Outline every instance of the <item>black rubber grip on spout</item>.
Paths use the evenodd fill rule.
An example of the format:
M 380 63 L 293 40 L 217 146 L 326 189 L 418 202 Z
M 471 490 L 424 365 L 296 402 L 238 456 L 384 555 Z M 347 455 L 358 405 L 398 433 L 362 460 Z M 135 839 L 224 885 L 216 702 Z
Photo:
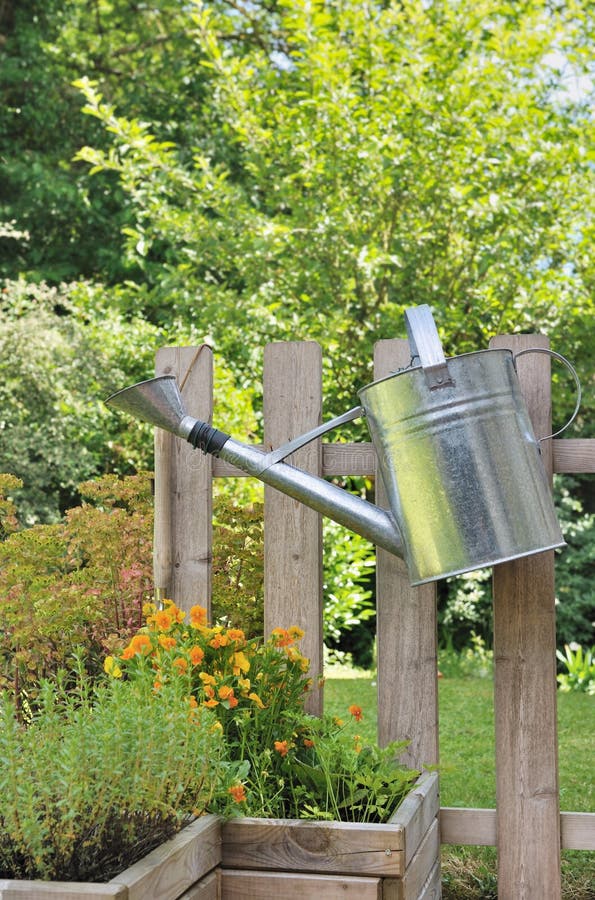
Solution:
M 192 446 L 201 450 L 205 453 L 209 453 L 215 455 L 220 451 L 229 438 L 229 435 L 212 427 L 206 423 L 197 420 L 190 433 L 187 439 Z

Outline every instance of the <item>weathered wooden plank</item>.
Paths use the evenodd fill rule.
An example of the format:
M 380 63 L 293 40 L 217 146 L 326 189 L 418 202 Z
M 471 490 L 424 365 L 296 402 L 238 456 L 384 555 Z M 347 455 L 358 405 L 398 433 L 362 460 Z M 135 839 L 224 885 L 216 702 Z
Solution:
M 562 812 L 561 817 L 561 829 L 562 849 L 586 850 L 595 851 L 595 813 Z
M 500 900 L 559 900 L 561 895 L 559 794 L 558 789 L 556 705 L 554 554 L 550 551 L 494 567 L 494 649 L 495 671 L 496 781 L 498 817 L 498 890 Z M 540 353 L 525 355 L 516 362 L 519 378 L 537 438 L 551 432 L 550 373 L 549 357 Z M 498 336 L 489 343 L 494 348 L 508 347 L 515 353 L 530 347 L 548 347 L 548 339 L 539 335 Z M 552 472 L 552 450 L 550 440 L 542 444 L 542 457 L 547 472 Z
M 198 602 L 210 610 L 212 542 L 212 457 L 193 449 L 191 445 L 170 435 L 159 435 L 156 443 L 155 478 L 156 476 L 154 555 L 156 585 L 185 611 Z M 212 352 L 207 345 L 196 348 L 162 348 L 156 354 L 156 375 L 174 374 L 177 378 L 188 414 L 210 422 L 212 407 Z
M 390 819 L 390 825 L 399 825 L 403 828 L 405 836 L 405 865 L 408 866 L 430 826 L 439 813 L 439 778 L 437 772 L 421 776 L 416 785 Z
M 440 820 L 441 840 L 442 844 L 497 846 L 497 814 L 495 809 L 456 808 L 444 808 L 440 809 Z M 561 836 L 561 848 L 571 850 L 595 850 L 595 813 L 562 812 L 560 816 Z
M 121 874 L 115 877 L 109 884 L 128 888 L 127 900 L 145 900 L 150 897 L 154 900 L 177 900 L 183 892 L 191 887 L 220 863 L 221 857 L 221 822 L 217 816 L 207 816 L 197 820 L 167 842 Z
M 488 846 L 496 846 L 497 840 L 497 814 L 495 809 L 461 808 L 444 808 L 440 808 L 440 821 L 441 843 L 446 844 Z
M 127 900 L 128 896 L 126 886 L 93 883 L 28 881 L 10 880 L 0 880 L 0 900 L 47 900 L 85 900 L 89 897 L 99 900 Z
M 378 661 L 378 738 L 383 745 L 393 740 L 409 740 L 410 744 L 402 759 L 405 764 L 418 768 L 438 762 L 438 715 L 436 589 L 434 584 L 412 588 L 404 562 L 385 551 L 377 550 L 377 639 Z M 409 343 L 404 340 L 382 340 L 375 345 L 375 378 L 381 378 L 410 361 Z M 381 480 L 379 476 L 376 483 L 376 502 L 386 506 Z
M 182 895 L 178 900 L 220 900 L 220 881 L 219 870 L 217 869 L 203 878 Z
M 255 819 L 245 818 L 226 821 L 222 827 L 222 865 L 227 868 L 260 869 L 362 875 L 402 877 L 405 870 L 405 834 L 401 825 L 366 824 L 301 820 Z
M 428 880 L 431 872 L 440 864 L 440 840 L 438 819 L 436 818 L 425 834 L 421 843 L 418 848 L 416 853 L 406 869 L 402 879 L 386 878 L 383 883 L 383 900 L 417 900 Z
M 266 485 L 264 507 L 265 605 L 265 630 L 268 635 L 273 628 L 297 625 L 306 632 L 300 650 L 309 659 L 313 688 L 307 702 L 309 713 L 318 714 L 322 712 L 322 690 L 317 683 L 322 671 L 322 529 L 321 516 L 313 510 Z M 275 448 L 320 424 L 322 400 L 322 359 L 320 346 L 313 342 L 283 342 L 266 345 L 264 355 L 264 395 L 265 448 Z M 320 441 L 314 441 L 287 459 L 291 464 L 318 475 L 321 467 Z
M 381 880 L 377 878 L 361 878 L 345 876 L 335 876 L 315 875 L 292 872 L 284 873 L 242 871 L 238 870 L 234 871 L 221 869 L 221 900 L 289 900 L 343 900 L 348 897 L 357 900 L 381 900 L 382 896 Z
M 419 893 L 417 900 L 439 900 L 442 895 L 441 890 L 441 871 L 439 861 L 432 870 L 426 882 Z
M 590 439 L 556 439 L 552 440 L 553 450 L 553 469 L 555 473 L 577 474 L 582 473 L 595 473 L 595 439 Z

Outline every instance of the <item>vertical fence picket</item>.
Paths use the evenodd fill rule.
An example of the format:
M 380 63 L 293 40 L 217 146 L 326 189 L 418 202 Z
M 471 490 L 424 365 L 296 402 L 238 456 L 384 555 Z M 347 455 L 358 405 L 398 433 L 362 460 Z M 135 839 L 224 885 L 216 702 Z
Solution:
M 265 629 L 268 634 L 273 627 L 300 626 L 306 633 L 300 649 L 311 661 L 310 671 L 315 687 L 308 701 L 309 712 L 316 714 L 322 712 L 322 690 L 316 687 L 318 675 L 322 673 L 322 530 L 320 514 L 268 486 L 265 491 Z M 320 424 L 322 401 L 322 360 L 320 346 L 313 342 L 285 342 L 266 345 L 264 357 L 264 393 L 265 449 L 276 447 Z M 314 474 L 321 473 L 321 446 L 318 440 L 297 451 L 286 461 Z
M 155 446 L 155 547 L 154 555 L 155 585 L 161 595 L 173 600 L 180 608 L 187 610 L 196 603 L 206 606 L 210 613 L 212 545 L 212 458 L 195 450 L 188 444 L 158 430 Z M 172 374 L 176 376 L 188 414 L 209 422 L 212 411 L 213 366 L 211 349 L 204 345 L 198 348 L 162 348 L 156 354 L 156 375 Z
M 559 900 L 561 893 L 560 856 L 560 825 L 557 763 L 554 554 L 550 551 L 494 567 L 494 631 L 498 871 L 498 895 L 501 900 Z M 549 358 L 543 354 L 531 354 L 518 360 L 519 377 L 537 438 L 549 434 L 551 422 Z M 498 336 L 489 343 L 492 348 L 509 348 L 515 352 L 532 347 L 548 347 L 547 338 L 535 335 Z M 541 445 L 547 472 L 552 472 L 551 440 Z
M 378 735 L 381 745 L 393 740 L 408 739 L 410 744 L 402 760 L 413 767 L 438 763 L 437 627 L 436 622 L 436 584 L 412 587 L 403 561 L 378 548 L 377 555 L 377 637 L 378 659 Z M 406 340 L 382 340 L 375 345 L 375 379 L 382 378 L 410 362 L 410 349 Z M 376 503 L 386 505 L 380 477 L 376 481 Z

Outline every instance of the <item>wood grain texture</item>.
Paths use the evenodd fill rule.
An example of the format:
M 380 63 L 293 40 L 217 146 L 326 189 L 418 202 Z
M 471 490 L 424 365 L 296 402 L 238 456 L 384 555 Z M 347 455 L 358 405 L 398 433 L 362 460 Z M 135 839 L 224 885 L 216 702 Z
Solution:
M 438 773 L 434 772 L 422 776 L 409 794 L 390 819 L 390 825 L 401 825 L 405 835 L 405 866 L 409 865 L 433 821 L 439 815 L 439 778 Z
M 402 877 L 405 871 L 405 832 L 400 825 L 363 824 L 339 822 L 320 822 L 300 820 L 256 819 L 244 818 L 224 822 L 222 830 L 222 865 L 226 868 L 233 868 L 296 871 L 313 873 Z
M 494 635 L 498 875 L 499 900 L 559 900 L 561 895 L 559 794 L 558 788 L 556 699 L 554 554 L 550 551 L 494 567 Z M 544 354 L 530 354 L 518 359 L 519 380 L 537 437 L 549 434 L 551 429 L 551 412 L 549 358 Z M 489 343 L 492 348 L 506 347 L 516 352 L 529 347 L 548 347 L 548 339 L 538 335 L 499 336 Z M 547 473 L 552 473 L 552 441 L 542 443 L 542 457 Z
M 218 817 L 210 815 L 197 820 L 167 842 L 111 881 L 110 885 L 116 884 L 128 888 L 127 900 L 178 900 L 182 894 L 217 866 L 221 859 L 221 824 Z
M 310 660 L 310 673 L 314 686 L 307 702 L 307 710 L 314 715 L 322 712 L 322 689 L 318 687 L 318 678 L 322 673 L 322 517 L 313 510 L 270 487 L 265 485 L 264 535 L 265 573 L 265 633 L 269 634 L 273 628 L 296 625 L 304 630 L 305 636 L 300 645 L 301 652 Z M 265 448 L 275 448 L 320 424 L 322 401 L 322 359 L 320 346 L 313 342 L 283 342 L 266 345 L 264 355 L 264 394 Z M 319 474 L 321 469 L 320 441 L 316 440 L 295 453 L 286 462 L 314 474 Z
M 44 882 L 9 880 L 0 880 L 0 900 L 47 900 L 85 900 L 89 897 L 95 900 L 127 900 L 127 891 L 125 887 L 93 883 L 58 882 L 52 883 Z
M 443 844 L 497 846 L 497 813 L 495 809 L 451 808 L 442 807 L 440 811 L 441 840 Z M 561 848 L 567 850 L 595 850 L 595 813 L 562 812 L 560 816 L 561 836 Z
M 221 870 L 221 900 L 382 900 L 382 888 L 380 879 L 337 876 L 312 875 L 297 873 L 283 873 L 239 871 Z
M 161 432 L 156 439 L 155 454 L 155 514 L 154 559 L 156 587 L 187 612 L 194 603 L 206 606 L 210 615 L 212 541 L 212 457 L 192 448 L 188 442 Z M 212 352 L 207 345 L 201 347 L 165 348 L 158 351 L 156 358 L 156 375 L 172 374 L 176 376 L 187 411 L 191 415 L 204 421 L 211 421 L 213 375 Z
M 197 883 L 187 890 L 178 900 L 220 900 L 220 879 L 219 870 L 217 869 L 203 878 Z
M 394 740 L 410 740 L 408 750 L 401 758 L 404 763 L 413 767 L 438 763 L 438 711 L 436 589 L 434 583 L 412 588 L 404 562 L 383 550 L 377 551 L 377 638 L 378 660 L 378 738 L 382 745 Z M 404 340 L 379 341 L 375 346 L 374 371 L 376 379 L 384 377 L 410 360 L 409 344 Z M 376 502 L 383 507 L 387 505 L 379 475 L 376 482 Z

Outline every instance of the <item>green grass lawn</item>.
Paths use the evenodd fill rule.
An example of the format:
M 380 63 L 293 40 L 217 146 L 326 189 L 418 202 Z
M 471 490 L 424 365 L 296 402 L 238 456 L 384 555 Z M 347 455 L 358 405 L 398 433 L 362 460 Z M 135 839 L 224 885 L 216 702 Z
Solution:
M 491 678 L 443 678 L 439 684 L 441 805 L 495 808 L 495 781 L 493 684 Z M 558 693 L 560 803 L 562 811 L 595 812 L 595 697 L 577 693 L 564 694 Z M 495 851 L 490 848 L 445 848 L 443 852 L 444 900 L 496 898 L 495 873 Z M 365 715 L 357 729 L 369 739 L 376 739 L 376 688 L 371 677 L 335 677 L 330 673 L 325 684 L 325 711 L 346 719 L 348 706 L 354 702 L 362 707 Z M 569 900 L 595 900 L 595 853 L 566 851 L 563 855 L 564 899 Z

